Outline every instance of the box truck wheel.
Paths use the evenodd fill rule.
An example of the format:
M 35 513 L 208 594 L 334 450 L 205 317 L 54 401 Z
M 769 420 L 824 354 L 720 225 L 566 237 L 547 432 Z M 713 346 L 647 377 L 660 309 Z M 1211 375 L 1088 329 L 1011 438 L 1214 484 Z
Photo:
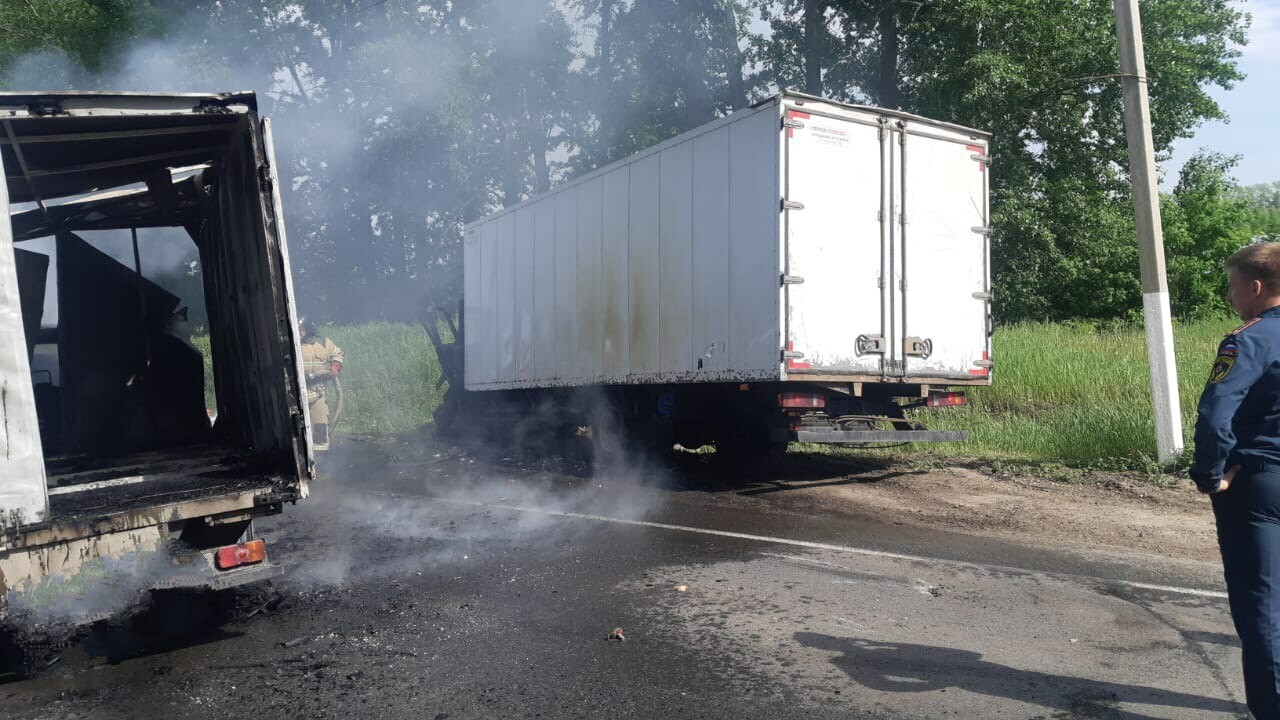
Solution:
M 771 427 L 768 422 L 757 420 L 738 423 L 726 429 L 724 434 L 716 441 L 717 455 L 722 455 L 727 459 L 757 459 L 778 458 L 786 455 L 788 443 L 776 441 L 771 437 Z

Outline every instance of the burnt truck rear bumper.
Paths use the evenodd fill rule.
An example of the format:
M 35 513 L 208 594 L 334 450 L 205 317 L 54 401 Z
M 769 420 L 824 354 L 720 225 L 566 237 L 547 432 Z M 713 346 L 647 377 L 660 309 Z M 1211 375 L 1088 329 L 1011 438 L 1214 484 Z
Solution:
M 969 438 L 969 433 L 964 431 L 896 430 L 863 430 L 851 431 L 829 430 L 795 430 L 773 429 L 771 438 L 776 442 L 795 442 L 821 444 L 860 444 L 910 442 L 966 442 Z

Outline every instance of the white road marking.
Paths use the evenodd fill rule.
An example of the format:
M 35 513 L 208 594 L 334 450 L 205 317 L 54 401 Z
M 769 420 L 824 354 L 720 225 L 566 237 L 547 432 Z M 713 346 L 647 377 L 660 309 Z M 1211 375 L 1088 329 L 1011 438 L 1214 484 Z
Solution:
M 427 499 L 433 502 L 559 517 L 729 538 L 878 558 L 925 564 L 939 564 L 976 570 L 1028 573 L 1037 572 L 1020 568 L 914 555 L 843 545 L 672 524 L 534 507 L 508 505 L 437 497 Z M 1039 573 L 1045 575 L 1070 578 L 1145 590 L 1225 600 L 1228 595 L 1224 592 L 1184 587 L 1144 583 L 1133 581 L 1056 573 Z M 834 565 L 811 559 L 763 553 L 769 555 L 818 564 Z

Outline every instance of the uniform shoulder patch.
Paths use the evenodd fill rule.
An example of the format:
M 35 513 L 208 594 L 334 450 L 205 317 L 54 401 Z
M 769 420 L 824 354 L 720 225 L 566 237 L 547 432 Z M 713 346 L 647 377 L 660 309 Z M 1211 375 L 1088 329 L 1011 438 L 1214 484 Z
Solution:
M 1211 370 L 1209 381 L 1212 385 L 1220 382 L 1228 376 L 1234 367 L 1236 360 L 1235 355 L 1219 354 Z
M 1236 336 L 1248 328 L 1263 320 L 1261 317 L 1256 317 L 1243 323 L 1228 334 L 1228 337 Z

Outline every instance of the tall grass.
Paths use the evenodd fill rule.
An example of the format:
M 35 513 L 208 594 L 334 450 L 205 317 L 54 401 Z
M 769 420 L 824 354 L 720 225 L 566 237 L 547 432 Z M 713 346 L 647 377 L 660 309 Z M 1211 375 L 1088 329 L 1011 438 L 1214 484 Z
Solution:
M 319 328 L 320 334 L 328 337 L 342 349 L 346 360 L 341 376 L 343 406 L 338 428 L 342 432 L 360 434 L 393 434 L 414 430 L 431 421 L 433 412 L 442 399 L 443 390 L 435 387 L 441 372 L 434 351 L 421 327 L 403 324 L 371 323 L 351 326 L 328 326 Z M 190 341 L 205 357 L 206 406 L 216 409 L 209 336 L 196 334 Z M 337 409 L 338 395 L 331 385 L 326 393 L 331 414 Z
M 915 418 L 935 429 L 969 430 L 970 442 L 937 448 L 933 451 L 990 458 L 1056 462 L 1097 467 L 1131 468 L 1150 467 L 1155 453 L 1150 378 L 1144 333 L 1140 327 L 1031 323 L 1000 328 L 993 339 L 994 385 L 969 392 L 970 405 L 962 408 L 916 411 Z M 1236 324 L 1231 319 L 1180 324 L 1174 330 L 1185 445 L 1190 449 L 1196 405 L 1220 338 Z
M 967 443 L 914 445 L 909 452 L 999 460 L 1058 463 L 1079 467 L 1150 470 L 1154 465 L 1154 427 L 1145 340 L 1142 328 L 1120 324 L 1105 325 L 1028 323 L 1001 327 L 993 338 L 994 385 L 970 390 L 968 407 L 916 410 L 912 416 L 931 429 L 968 430 L 971 439 Z M 420 326 L 375 323 L 351 326 L 328 326 L 320 330 L 344 350 L 347 361 L 343 371 L 344 407 L 339 431 L 358 434 L 392 434 L 414 430 L 430 422 L 443 394 L 435 385 L 441 373 L 433 350 Z M 1221 320 L 1176 325 L 1175 339 L 1185 443 L 1191 449 L 1195 407 L 1219 340 L 1236 322 Z M 195 338 L 197 345 L 207 352 L 207 340 Z M 337 401 L 330 391 L 331 410 Z
M 423 329 L 417 326 L 386 323 L 371 323 L 362 325 L 321 327 L 320 333 L 328 337 L 344 351 L 346 361 L 341 376 L 345 405 L 339 426 L 339 432 L 363 434 L 389 434 L 409 431 L 431 422 L 433 412 L 442 398 L 443 390 L 436 387 L 440 369 L 434 351 Z M 329 392 L 328 401 L 332 412 L 336 402 L 335 393 Z

